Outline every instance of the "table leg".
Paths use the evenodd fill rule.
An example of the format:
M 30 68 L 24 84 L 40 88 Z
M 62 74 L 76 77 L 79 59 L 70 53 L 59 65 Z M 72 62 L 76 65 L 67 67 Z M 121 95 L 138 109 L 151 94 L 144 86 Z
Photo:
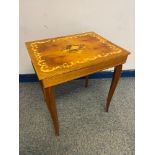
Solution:
M 106 107 L 105 111 L 106 109 L 106 112 L 108 112 L 111 100 L 117 85 L 120 78 L 122 69 L 122 65 L 118 65 L 120 66 L 116 66 L 114 70 L 113 76 L 110 88 L 107 99 Z
M 85 86 L 87 89 L 88 85 L 88 82 L 89 76 L 86 76 L 85 79 Z
M 46 103 L 45 92 L 42 81 L 39 81 L 43 94 L 44 100 Z
M 56 106 L 55 100 L 54 89 L 53 87 L 49 87 L 47 88 L 43 88 L 46 101 L 47 106 L 49 111 L 52 118 L 55 131 L 55 135 L 58 136 L 59 136 L 59 125 Z

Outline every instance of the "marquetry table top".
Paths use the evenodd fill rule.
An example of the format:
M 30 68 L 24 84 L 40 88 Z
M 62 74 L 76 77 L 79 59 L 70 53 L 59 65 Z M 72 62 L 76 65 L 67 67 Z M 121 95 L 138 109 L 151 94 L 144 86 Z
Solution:
M 26 45 L 34 67 L 37 73 L 39 80 L 40 80 L 57 75 L 58 75 L 70 72 L 98 64 L 99 63 L 106 63 L 109 61 L 113 62 L 122 57 L 126 57 L 130 53 L 129 52 L 122 48 L 112 43 L 106 39 L 93 32 L 86 32 L 88 33 L 84 33 L 73 35 L 55 38 L 26 42 Z

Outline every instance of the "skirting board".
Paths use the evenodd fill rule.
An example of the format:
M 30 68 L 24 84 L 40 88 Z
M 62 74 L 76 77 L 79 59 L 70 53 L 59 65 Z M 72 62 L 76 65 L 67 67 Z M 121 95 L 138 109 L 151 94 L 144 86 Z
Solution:
M 36 74 L 20 74 L 19 77 L 19 82 L 38 82 L 38 78 L 37 78 Z M 98 72 L 89 76 L 90 79 L 106 78 L 112 78 L 113 72 L 114 71 L 101 71 L 103 72 Z M 135 70 L 123 70 L 121 76 L 122 77 L 135 77 Z

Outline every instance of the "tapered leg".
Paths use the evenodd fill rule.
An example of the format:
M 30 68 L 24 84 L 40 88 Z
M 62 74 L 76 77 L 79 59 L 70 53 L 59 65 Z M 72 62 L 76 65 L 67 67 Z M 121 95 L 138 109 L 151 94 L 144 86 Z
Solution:
M 38 81 L 40 82 L 40 84 L 43 94 L 45 102 L 46 102 L 45 93 L 45 89 L 44 89 L 42 81 Z
M 53 87 L 48 87 L 50 88 L 42 88 L 44 89 L 44 93 L 46 101 L 47 106 L 49 111 L 52 118 L 55 131 L 55 135 L 59 136 L 57 135 L 59 135 L 59 125 L 56 106 L 55 100 L 54 89 Z
M 106 112 L 108 112 L 111 100 L 117 85 L 120 78 L 122 69 L 122 65 L 118 65 L 120 66 L 116 66 L 114 70 L 113 76 L 110 88 L 107 99 L 106 107 L 105 111 L 106 109 Z
M 86 76 L 85 79 L 85 86 L 87 89 L 88 85 L 88 82 L 89 76 Z

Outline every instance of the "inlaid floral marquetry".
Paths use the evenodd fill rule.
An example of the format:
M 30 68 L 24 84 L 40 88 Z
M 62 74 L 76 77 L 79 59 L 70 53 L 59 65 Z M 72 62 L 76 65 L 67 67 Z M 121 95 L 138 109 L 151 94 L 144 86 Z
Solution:
M 109 59 L 115 59 L 121 54 L 128 53 L 123 49 L 115 45 L 97 34 L 93 32 L 87 32 L 89 33 L 85 33 L 68 36 L 48 39 L 29 42 L 26 43 L 29 53 L 32 59 L 32 62 L 35 68 L 37 73 L 39 74 L 39 78 L 42 79 L 47 77 L 50 76 L 58 75 L 59 74 L 68 72 L 93 65 L 97 63 L 100 63 Z

